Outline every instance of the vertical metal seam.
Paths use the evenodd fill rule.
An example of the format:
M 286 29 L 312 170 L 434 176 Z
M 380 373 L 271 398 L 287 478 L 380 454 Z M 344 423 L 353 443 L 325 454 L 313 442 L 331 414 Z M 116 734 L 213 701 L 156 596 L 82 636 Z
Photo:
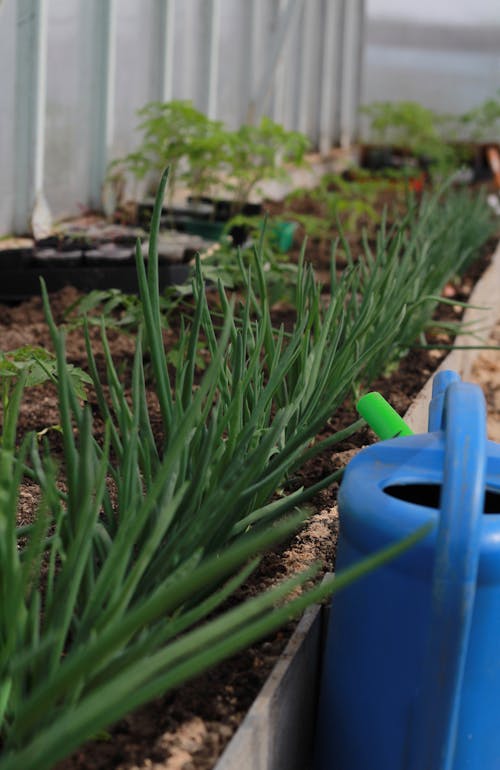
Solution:
M 358 0 L 344 0 L 344 12 L 342 62 L 342 72 L 340 102 L 340 145 L 345 148 L 349 147 L 352 139 L 353 105 L 352 91 L 354 80 L 355 60 L 358 50 L 355 44 L 357 26 L 360 18 Z
M 336 79 L 337 73 L 335 67 L 335 55 L 342 43 L 341 39 L 339 21 L 340 14 L 338 0 L 325 0 L 323 24 L 323 46 L 320 103 L 319 108 L 319 147 L 321 155 L 326 155 L 331 149 L 334 143 L 334 130 L 333 108 L 338 96 L 338 92 Z
M 91 12 L 93 16 L 94 43 L 96 47 L 93 65 L 94 69 L 92 80 L 96 93 L 96 111 L 92 137 L 90 153 L 89 198 L 91 206 L 99 209 L 101 205 L 101 190 L 105 177 L 114 135 L 116 40 L 116 0 L 95 0 Z
M 297 17 L 299 9 L 305 0 L 289 0 L 288 4 L 281 14 L 278 27 L 267 68 L 262 77 L 254 96 L 251 101 L 250 111 L 252 115 L 259 115 L 265 108 L 271 94 L 277 67 L 289 34 L 293 26 L 293 22 Z
M 159 30 L 160 40 L 158 58 L 159 73 L 158 92 L 158 98 L 162 101 L 167 102 L 172 100 L 173 96 L 173 77 L 174 55 L 174 29 L 175 19 L 174 0 L 158 0 L 159 4 Z
M 220 25 L 220 0 L 205 0 L 208 10 L 206 11 L 208 19 L 209 28 L 208 33 L 207 90 L 206 110 L 209 118 L 214 119 L 217 114 L 217 98 L 219 51 Z
M 249 123 L 254 123 L 256 118 L 254 96 L 259 85 L 262 76 L 263 44 L 264 36 L 262 12 L 262 0 L 246 0 L 246 2 L 251 3 L 251 9 L 249 43 L 249 75 L 248 79 L 249 89 L 247 97 L 246 115 L 245 120 Z
M 308 127 L 311 123 L 311 116 L 308 108 L 310 104 L 310 94 L 312 86 L 312 60 L 314 45 L 313 34 L 314 32 L 313 15 L 316 5 L 309 2 L 303 6 L 303 24 L 301 37 L 302 39 L 301 51 L 302 59 L 301 76 L 299 88 L 298 130 L 303 133 L 307 133 Z
M 16 167 L 13 224 L 15 232 L 25 232 L 29 225 L 29 219 L 36 195 L 43 187 L 44 169 L 47 58 L 47 0 L 18 0 L 16 23 L 16 37 L 15 144 Z

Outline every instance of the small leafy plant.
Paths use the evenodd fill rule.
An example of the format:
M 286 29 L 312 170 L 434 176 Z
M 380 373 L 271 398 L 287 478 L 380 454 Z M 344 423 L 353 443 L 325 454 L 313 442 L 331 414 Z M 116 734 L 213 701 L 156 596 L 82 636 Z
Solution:
M 166 103 L 152 102 L 139 111 L 141 121 L 138 128 L 142 133 L 142 142 L 136 150 L 110 164 L 110 177 L 121 172 L 129 172 L 138 180 L 153 175 L 155 190 L 162 170 L 166 165 L 170 165 L 169 202 L 173 199 L 177 185 L 181 180 L 189 189 L 196 202 L 207 196 L 227 192 L 234 198 L 233 214 L 240 212 L 252 193 L 264 179 L 287 180 L 286 164 L 301 164 L 310 141 L 302 134 L 288 130 L 264 116 L 258 125 L 244 125 L 234 132 L 227 129 L 222 122 L 212 120 L 199 111 L 188 101 L 174 101 Z
M 344 180 L 340 175 L 328 174 L 322 177 L 318 185 L 314 189 L 297 188 L 284 199 L 284 215 L 299 222 L 308 236 L 322 241 L 331 242 L 338 233 L 340 227 L 345 233 L 351 233 L 363 226 L 379 224 L 380 217 L 374 205 L 377 197 L 388 184 L 386 180 L 381 179 L 365 181 L 362 183 Z M 309 209 L 312 203 L 315 213 L 303 213 L 304 201 Z M 297 201 L 299 210 L 295 210 Z
M 287 164 L 298 166 L 304 163 L 304 157 L 310 143 L 307 137 L 299 132 L 289 131 L 264 115 L 258 125 L 244 124 L 230 136 L 229 152 L 226 162 L 227 173 L 224 184 L 234 200 L 233 214 L 240 213 L 254 191 L 260 192 L 259 185 L 264 180 L 273 180 L 284 181 L 288 180 Z
M 376 142 L 408 150 L 415 156 L 422 159 L 438 170 L 440 174 L 449 173 L 458 163 L 453 149 L 444 139 L 442 133 L 443 122 L 448 119 L 417 103 L 412 101 L 403 101 L 399 102 L 376 102 L 361 108 L 361 112 L 368 116 L 370 123 L 370 132 Z
M 200 196 L 215 182 L 227 143 L 227 137 L 221 123 L 209 120 L 206 116 L 195 108 L 190 101 L 177 100 L 165 103 L 151 102 L 137 112 L 140 118 L 138 129 L 142 134 L 142 142 L 134 152 L 112 162 L 110 172 L 115 174 L 117 169 L 131 173 L 138 181 L 150 175 L 154 178 L 153 187 L 156 192 L 162 170 L 168 165 L 170 169 L 169 198 L 170 204 L 174 196 L 179 181 L 190 181 L 195 195 Z
M 10 351 L 0 352 L 0 381 L 1 401 L 3 413 L 4 427 L 16 419 L 24 387 L 36 387 L 48 381 L 57 383 L 57 364 L 55 356 L 40 346 L 27 345 Z M 92 383 L 91 377 L 78 367 L 68 363 L 67 367 L 68 375 L 73 385 L 76 397 L 86 401 L 87 395 L 85 386 Z
M 486 100 L 475 108 L 463 114 L 460 118 L 462 128 L 465 128 L 470 138 L 476 141 L 494 141 L 498 142 L 500 125 L 500 91 L 498 91 L 495 97 Z

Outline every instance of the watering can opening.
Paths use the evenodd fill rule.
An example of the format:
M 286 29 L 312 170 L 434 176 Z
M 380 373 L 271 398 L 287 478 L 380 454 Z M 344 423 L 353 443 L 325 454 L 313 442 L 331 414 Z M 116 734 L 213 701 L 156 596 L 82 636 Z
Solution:
M 383 488 L 383 492 L 394 498 L 410 503 L 417 504 L 429 508 L 436 509 L 440 508 L 441 493 L 442 485 L 435 483 L 406 483 L 404 484 L 392 484 Z M 485 493 L 484 502 L 483 513 L 488 514 L 500 514 L 500 492 L 492 489 L 486 489 Z

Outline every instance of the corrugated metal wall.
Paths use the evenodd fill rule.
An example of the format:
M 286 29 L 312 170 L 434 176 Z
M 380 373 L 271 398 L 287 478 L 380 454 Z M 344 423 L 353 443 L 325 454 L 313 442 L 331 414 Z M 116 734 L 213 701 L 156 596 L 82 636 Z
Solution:
M 349 145 L 356 131 L 360 81 L 364 0 L 5 0 L 0 6 L 0 233 L 26 231 L 37 190 L 43 189 L 53 213 L 59 217 L 100 203 L 100 190 L 108 161 L 132 149 L 136 142 L 136 110 L 152 99 L 191 99 L 198 108 L 233 127 L 265 113 L 288 128 L 304 131 L 324 154 L 335 144 Z

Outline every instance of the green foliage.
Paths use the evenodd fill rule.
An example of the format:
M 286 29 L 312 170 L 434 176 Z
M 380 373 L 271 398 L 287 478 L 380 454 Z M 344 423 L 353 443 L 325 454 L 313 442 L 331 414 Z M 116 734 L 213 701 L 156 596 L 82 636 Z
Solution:
M 304 156 L 310 144 L 308 138 L 299 132 L 289 131 L 264 115 L 258 125 L 243 124 L 230 138 L 229 152 L 226 158 L 226 176 L 224 185 L 231 194 L 235 202 L 235 213 L 249 198 L 253 191 L 259 192 L 258 184 L 265 180 L 287 181 L 288 175 L 285 164 L 301 165 L 304 161 Z
M 244 288 L 249 279 L 253 290 L 258 295 L 261 280 L 265 281 L 266 294 L 271 307 L 279 302 L 288 302 L 293 304 L 299 272 L 298 266 L 289 260 L 288 255 L 281 253 L 274 248 L 270 231 L 271 225 L 261 221 L 252 223 L 255 230 L 252 238 L 252 225 L 248 225 L 251 239 L 250 245 L 236 248 L 227 241 L 223 241 L 218 249 L 212 251 L 210 255 L 204 257 L 200 267 L 204 280 L 222 287 L 229 291 Z M 256 247 L 262 264 L 262 274 L 252 270 L 255 260 Z M 234 221 L 248 221 L 253 218 L 238 217 Z
M 475 108 L 463 114 L 460 119 L 463 128 L 465 128 L 470 138 L 476 141 L 498 141 L 500 125 L 500 89 L 495 98 L 487 99 Z
M 118 289 L 112 289 L 93 290 L 81 296 L 65 310 L 64 315 L 65 326 L 70 329 L 82 326 L 84 317 L 89 325 L 103 325 L 107 328 L 119 329 L 125 332 L 136 332 L 143 318 L 141 302 L 137 295 L 127 294 Z
M 332 231 L 341 227 L 346 233 L 352 233 L 369 224 L 374 225 L 380 221 L 380 217 L 374 205 L 380 192 L 388 188 L 389 184 L 385 179 L 372 179 L 364 181 L 347 181 L 337 174 L 325 174 L 314 189 L 297 188 L 284 199 L 284 215 L 300 223 L 308 236 L 321 240 L 332 241 Z M 303 208 L 303 202 L 312 203 L 317 213 L 313 214 L 295 211 L 295 201 L 300 201 L 299 208 Z
M 391 102 L 377 102 L 361 108 L 361 112 L 367 115 L 370 121 L 370 134 L 373 139 L 381 143 L 407 149 L 417 157 L 428 159 L 439 174 L 448 173 L 462 163 L 470 161 L 470 155 L 463 143 L 472 142 L 497 141 L 500 124 L 500 90 L 494 96 L 487 99 L 476 107 L 460 115 L 439 114 L 413 101 Z M 459 144 L 454 146 L 449 143 L 459 139 Z
M 15 455 L 15 409 L 0 454 L 0 716 L 2 751 L 0 770 L 49 770 L 61 757 L 123 715 L 274 630 L 310 603 L 338 590 L 408 547 L 428 532 L 422 530 L 324 584 L 289 595 L 316 575 L 315 567 L 248 601 L 212 616 L 255 568 L 260 551 L 290 534 L 304 519 L 303 511 L 285 520 L 282 516 L 339 477 L 338 471 L 312 487 L 273 501 L 275 488 L 304 462 L 358 428 L 362 422 L 317 443 L 314 438 L 352 387 L 380 372 L 425 325 L 441 284 L 478 245 L 485 232 L 467 220 L 483 211 L 470 197 L 452 198 L 443 221 L 442 195 L 427 197 L 389 231 L 382 225 L 374 254 L 369 247 L 338 277 L 333 263 L 330 294 L 324 297 L 311 269 L 300 261 L 295 292 L 296 321 L 289 332 L 273 328 L 261 254 L 257 251 L 251 268 L 243 270 L 245 299 L 236 307 L 219 285 L 222 319 L 210 314 L 199 261 L 193 284 L 193 315 L 182 326 L 180 358 L 172 376 L 165 359 L 158 282 L 157 237 L 166 177 L 162 178 L 156 201 L 147 269 L 139 245 L 136 254 L 143 321 L 138 334 L 130 398 L 121 383 L 102 328 L 106 374 L 100 375 L 87 335 L 89 368 L 106 437 L 101 444 L 94 439 L 92 412 L 79 399 L 65 359 L 64 336 L 52 320 L 46 290 L 44 304 L 56 353 L 58 390 L 64 454 L 64 493 L 50 458 L 28 437 Z M 26 463 L 40 484 L 41 500 L 34 524 L 17 531 L 15 516 L 19 485 Z M 146 394 L 144 359 L 150 360 L 161 417 L 161 444 L 155 442 Z M 211 361 L 202 377 L 195 382 L 197 346 L 204 339 Z
M 224 149 L 227 144 L 227 137 L 221 123 L 209 119 L 188 101 L 177 100 L 168 103 L 154 102 L 148 104 L 137 112 L 141 120 L 137 129 L 142 132 L 142 143 L 135 151 L 113 162 L 110 167 L 110 172 L 115 174 L 117 169 L 128 171 L 137 179 L 142 179 L 152 173 L 158 180 L 165 165 L 170 167 L 170 198 L 174 195 L 178 181 L 189 179 L 195 193 L 200 195 L 214 182 L 218 167 L 224 156 Z
M 383 144 L 406 149 L 416 156 L 428 160 L 441 174 L 446 173 L 458 165 L 453 149 L 444 139 L 442 133 L 443 122 L 448 118 L 440 115 L 416 102 L 408 101 L 400 102 L 377 102 L 361 108 L 361 112 L 367 115 L 370 120 L 370 131 L 375 140 Z
M 248 200 L 249 195 L 263 179 L 287 179 L 284 163 L 302 163 L 310 140 L 298 132 L 288 131 L 267 117 L 263 117 L 258 125 L 243 125 L 236 131 L 229 131 L 222 122 L 212 120 L 194 108 L 190 101 L 173 101 L 167 103 L 153 102 L 138 111 L 141 121 L 138 128 L 142 133 L 142 142 L 135 151 L 113 162 L 110 167 L 110 176 L 125 170 L 139 180 L 152 173 L 158 179 L 163 168 L 170 166 L 169 198 L 173 198 L 177 182 L 183 181 L 197 200 L 216 191 L 229 191 L 234 195 L 237 207 Z
M 25 387 L 36 387 L 48 381 L 57 382 L 57 366 L 55 356 L 45 349 L 38 346 L 27 345 L 10 351 L 0 352 L 0 388 L 4 419 L 4 431 L 10 420 L 15 418 L 22 392 Z M 87 396 L 85 386 L 92 382 L 91 378 L 82 370 L 74 365 L 67 364 L 68 375 L 78 398 L 85 400 Z

